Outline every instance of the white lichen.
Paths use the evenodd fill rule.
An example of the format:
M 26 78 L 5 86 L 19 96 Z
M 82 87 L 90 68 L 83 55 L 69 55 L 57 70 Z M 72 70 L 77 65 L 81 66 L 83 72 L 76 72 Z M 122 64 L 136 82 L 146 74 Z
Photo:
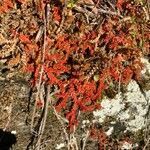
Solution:
M 108 131 L 104 133 L 108 136 L 110 136 L 112 133 L 114 129 L 114 127 L 110 127 Z
M 56 145 L 56 149 L 58 150 L 64 147 L 65 147 L 65 143 L 61 143 Z
M 139 85 L 135 82 L 137 81 L 132 80 L 129 84 L 127 88 L 127 92 L 121 97 L 120 95 L 122 94 L 117 94 L 115 98 L 111 100 L 106 98 L 102 100 L 101 106 L 102 104 L 102 109 L 100 110 L 94 111 L 93 113 L 96 119 L 101 123 L 103 123 L 104 122 L 106 117 L 111 117 L 116 118 L 116 121 L 119 120 L 125 124 L 128 131 L 136 131 L 140 129 L 144 128 L 145 124 L 145 116 L 147 112 L 148 106 L 147 104 L 149 100 L 150 101 L 149 97 L 150 95 L 150 91 L 145 92 L 146 96 L 146 98 L 140 90 Z M 128 104 L 128 107 L 126 107 L 126 104 Z
M 84 128 L 90 124 L 90 121 L 88 120 L 83 120 L 82 123 L 82 128 Z
M 122 102 L 122 98 L 121 100 L 120 94 L 118 94 L 115 99 L 109 100 L 111 99 L 105 99 L 107 98 L 103 99 L 103 101 L 101 103 L 102 109 L 100 110 L 94 111 L 93 113 L 95 117 L 97 117 L 100 123 L 104 122 L 104 121 L 107 115 L 108 116 L 112 116 L 116 115 L 124 108 L 124 104 Z

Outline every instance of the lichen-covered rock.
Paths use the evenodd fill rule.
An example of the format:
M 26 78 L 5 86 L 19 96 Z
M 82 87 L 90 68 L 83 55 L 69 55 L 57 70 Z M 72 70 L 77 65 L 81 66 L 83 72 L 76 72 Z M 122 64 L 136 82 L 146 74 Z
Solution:
M 128 84 L 126 88 L 126 92 L 123 93 L 121 92 L 116 95 L 115 98 L 111 99 L 106 97 L 102 100 L 101 105 L 102 105 L 102 109 L 93 112 L 96 121 L 97 121 L 104 126 L 107 126 L 106 134 L 109 136 L 122 136 L 127 133 L 130 133 L 132 137 L 132 135 L 138 135 L 138 131 L 139 132 L 141 132 L 140 136 L 143 136 L 144 132 L 146 132 L 146 129 L 148 125 L 148 113 L 150 108 L 149 103 L 150 105 L 150 89 L 144 89 L 141 81 L 138 82 L 134 80 L 131 80 L 129 84 Z M 149 78 L 150 66 L 150 64 L 147 59 L 142 59 L 145 67 L 144 68 L 142 72 L 142 78 L 145 79 Z M 133 144 L 129 143 L 126 142 L 122 147 L 122 149 L 130 149 L 129 147 L 133 148 Z M 150 84 L 148 80 L 146 84 Z M 108 124 L 108 120 L 110 121 Z M 121 127 L 124 126 L 124 128 Z M 117 129 L 116 127 L 117 124 Z M 138 136 L 136 137 L 139 138 Z
M 139 85 L 135 82 L 137 81 L 132 80 L 129 84 L 127 88 L 127 92 L 124 94 L 117 94 L 115 98 L 111 100 L 106 98 L 104 99 L 103 100 L 101 104 L 102 105 L 102 109 L 93 112 L 94 116 L 97 118 L 100 123 L 104 122 L 106 117 L 108 116 L 116 118 L 116 120 L 120 120 L 120 121 L 125 123 L 127 127 L 127 130 L 134 131 L 136 131 L 143 128 L 145 124 L 145 116 L 148 110 L 148 105 L 147 105 L 150 95 L 150 91 L 145 92 L 146 94 L 146 98 L 140 90 Z

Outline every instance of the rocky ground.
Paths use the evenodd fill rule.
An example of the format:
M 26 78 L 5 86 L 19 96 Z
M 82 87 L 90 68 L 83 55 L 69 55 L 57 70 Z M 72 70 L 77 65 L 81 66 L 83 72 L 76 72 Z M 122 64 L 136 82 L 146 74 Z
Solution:
M 120 0 L 117 4 L 117 8 L 115 5 L 117 1 L 106 2 L 95 1 L 97 0 L 90 1 L 78 0 L 68 1 L 67 6 L 64 10 L 63 5 L 64 1 L 58 0 L 57 3 L 53 1 L 51 6 L 44 3 L 51 4 L 50 1 L 46 1 L 14 0 L 2 0 L 0 3 L 0 89 L 0 129 L 10 132 L 16 136 L 16 142 L 11 149 L 16 150 L 128 150 L 132 149 L 139 150 L 150 150 L 150 70 L 149 47 L 149 42 L 139 42 L 139 37 L 143 39 L 141 32 L 149 32 L 148 28 L 149 14 L 148 7 L 146 1 L 132 1 L 130 6 L 136 4 L 144 17 L 144 28 L 140 29 L 140 34 L 136 31 L 141 23 L 134 21 L 136 17 L 133 11 L 133 18 L 127 17 L 119 13 L 119 9 L 124 8 L 125 2 L 122 6 Z M 109 49 L 109 41 L 108 45 L 101 42 L 106 34 L 100 35 L 98 34 L 96 39 L 89 41 L 92 43 L 96 43 L 94 47 L 97 53 L 89 57 L 89 51 L 84 56 L 80 52 L 76 54 L 71 54 L 70 58 L 72 62 L 73 69 L 80 73 L 79 75 L 86 78 L 87 80 L 97 82 L 99 79 L 97 72 L 104 68 L 105 64 L 117 56 L 118 60 L 130 65 L 133 63 L 134 76 L 126 79 L 131 81 L 126 84 L 110 80 L 110 88 L 104 91 L 101 98 L 96 101 L 101 104 L 101 108 L 93 111 L 87 112 L 79 111 L 77 117 L 78 125 L 70 132 L 68 125 L 68 121 L 63 113 L 58 113 L 54 106 L 56 102 L 55 95 L 51 91 L 50 96 L 51 100 L 48 105 L 48 111 L 46 111 L 45 102 L 38 101 L 35 114 L 34 112 L 36 95 L 39 88 L 33 86 L 33 77 L 36 78 L 35 72 L 25 70 L 27 65 L 27 70 L 32 70 L 32 62 L 33 60 L 35 69 L 41 62 L 41 54 L 37 51 L 42 49 L 44 41 L 40 38 L 44 35 L 42 10 L 46 7 L 46 12 L 49 18 L 47 35 L 52 39 L 56 39 L 58 33 L 73 34 L 73 39 L 77 37 L 80 38 L 85 33 L 92 33 L 92 29 L 98 28 L 103 21 L 109 22 L 108 26 L 104 26 L 109 30 L 119 17 L 121 23 L 129 19 L 129 24 L 134 24 L 128 29 L 132 30 L 133 45 L 129 45 L 141 50 L 134 51 L 131 46 L 127 52 L 126 46 L 121 53 L 121 55 L 116 54 Z M 47 85 L 44 80 L 40 85 L 41 93 L 40 98 L 45 100 Z M 69 80 L 69 75 L 65 74 L 61 77 Z M 54 47 L 48 47 L 52 53 L 55 53 Z M 57 42 L 46 38 L 47 42 L 54 42 L 54 46 Z M 45 112 L 46 112 L 46 122 L 42 124 Z M 37 144 L 42 133 L 40 145 Z M 42 125 L 45 125 L 43 132 L 41 132 Z M 0 142 L 3 137 L 0 133 Z M 65 48 L 70 48 L 67 43 Z M 54 15 L 48 14 L 48 10 Z M 68 52 L 57 52 L 66 54 Z M 100 15 L 98 9 L 100 5 Z M 137 79 L 138 74 L 141 79 Z M 29 39 L 27 35 L 29 35 L 31 42 Z M 4 150 L 1 146 L 0 150 Z M 93 9 L 93 4 L 96 5 Z M 101 55 L 106 55 L 106 58 Z M 120 57 L 123 54 L 124 58 Z M 125 11 L 126 15 L 129 13 Z M 141 62 L 139 64 L 139 57 Z M 58 7 L 52 7 L 56 5 Z M 117 30 L 116 28 L 111 30 Z M 141 65 L 141 68 L 137 68 Z M 64 112 L 69 110 L 63 110 Z M 130 35 L 129 42 L 130 44 Z
M 148 76 L 144 74 L 150 72 L 148 61 L 144 59 L 146 62 L 146 71 L 143 70 L 143 76 L 145 79 L 142 83 L 138 84 L 133 79 L 126 88 L 126 90 L 124 93 L 120 92 L 112 99 L 105 97 L 102 100 L 102 106 L 103 108 L 85 116 L 83 115 L 80 121 L 80 126 L 76 134 L 76 138 L 80 144 L 81 140 L 86 136 L 86 133 L 89 127 L 93 122 L 103 126 L 103 128 L 108 136 L 114 139 L 118 140 L 123 138 L 122 143 L 122 148 L 120 147 L 119 149 L 143 149 L 139 147 L 143 147 L 147 141 L 149 137 L 149 108 L 150 96 L 149 81 Z M 29 98 L 31 90 L 28 81 L 23 75 L 22 77 L 14 77 L 8 80 L 2 80 L 1 78 L 0 85 L 0 107 L 1 107 L 0 111 L 1 115 L 0 120 L 0 128 L 9 131 L 13 133 L 17 136 L 17 142 L 14 147 L 15 150 L 26 149 L 32 139 L 32 136 L 30 128 L 30 123 L 33 106 L 29 102 L 33 104 L 33 98 Z M 49 113 L 45 131 L 43 139 L 42 149 L 46 150 L 50 149 L 54 150 L 55 149 L 66 149 L 66 142 L 64 138 L 64 134 L 61 127 L 60 123 L 52 111 L 49 112 Z M 97 150 L 98 146 L 95 141 L 89 138 L 86 145 L 85 150 Z

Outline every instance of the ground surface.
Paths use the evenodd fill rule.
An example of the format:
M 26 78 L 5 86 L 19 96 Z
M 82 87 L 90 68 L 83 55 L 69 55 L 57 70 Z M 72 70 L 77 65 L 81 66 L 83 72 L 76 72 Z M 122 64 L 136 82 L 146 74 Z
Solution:
M 83 150 L 124 150 L 128 149 L 143 150 L 150 150 L 150 70 L 149 49 L 150 44 L 148 39 L 150 34 L 149 13 L 149 5 L 147 1 L 140 1 L 136 0 L 130 1 L 110 1 L 110 2 L 95 0 L 72 0 L 68 1 L 58 0 L 54 1 L 16 0 L 2 0 L 0 3 L 0 129 L 11 132 L 17 136 L 17 142 L 13 147 L 14 150 Z M 107 88 L 102 87 L 94 93 L 96 88 L 100 87 L 104 79 L 107 83 Z M 102 105 L 100 109 L 92 109 L 97 103 Z M 77 104 L 74 97 L 82 99 L 81 104 Z M 61 93 L 62 99 L 57 98 L 57 90 Z M 92 99 L 98 93 L 98 97 L 96 100 Z M 66 117 L 71 111 L 71 117 Z M 74 81 L 77 86 L 72 87 Z M 83 100 L 84 95 L 88 101 Z M 67 103 L 64 98 L 68 96 Z M 57 88 L 62 85 L 62 90 Z M 46 101 L 49 97 L 48 106 Z M 60 106 L 61 111 L 57 111 Z M 43 68 L 43 77 L 41 74 Z M 42 82 L 40 82 L 40 74 Z M 63 89 L 68 86 L 70 88 Z M 51 86 L 49 91 L 49 85 Z
M 91 122 L 100 122 L 108 135 L 112 137 L 117 140 L 125 136 L 125 138 L 131 138 L 134 146 L 141 147 L 145 146 L 144 137 L 146 133 L 149 138 L 149 129 L 146 129 L 146 122 L 145 113 L 142 112 L 147 110 L 147 104 L 145 99 L 143 95 L 140 91 L 136 90 L 135 92 L 139 92 L 139 96 L 137 97 L 137 93 L 134 93 L 133 97 L 137 98 L 132 103 L 137 106 L 132 108 L 132 105 L 124 110 L 122 107 L 124 106 L 123 101 L 124 101 L 123 97 L 118 100 L 113 100 L 112 103 L 107 104 L 106 99 L 103 100 L 104 109 L 94 112 L 94 117 L 92 113 L 91 114 L 83 115 L 80 119 L 81 123 L 76 136 L 79 142 L 85 136 L 86 132 L 86 128 L 90 126 Z M 17 138 L 17 142 L 14 148 L 15 150 L 26 149 L 32 138 L 31 137 L 30 122 L 32 110 L 32 104 L 28 110 L 30 90 L 30 86 L 23 76 L 22 78 L 16 78 L 8 80 L 0 80 L 0 100 L 1 98 L 0 104 L 1 108 L 0 127 L 1 129 L 5 129 L 8 131 L 15 131 Z M 61 127 L 60 123 L 55 116 L 51 110 L 49 113 L 45 131 L 43 139 L 43 143 L 42 147 L 46 150 L 51 149 L 60 149 L 58 148 L 66 150 L 65 145 L 64 134 Z M 87 142 L 86 150 L 97 150 L 98 146 L 94 140 L 90 139 Z M 148 86 L 146 90 L 144 90 L 149 101 L 149 91 Z M 136 117 L 142 116 L 135 122 L 133 116 Z M 125 112 L 131 111 L 129 117 Z M 124 95 L 133 96 L 129 92 Z M 149 84 L 148 80 L 144 86 Z M 144 108 L 139 107 L 141 103 Z M 129 149 L 131 145 L 126 144 Z M 134 88 L 139 85 L 134 85 L 133 89 Z M 135 109 L 140 112 L 135 112 Z M 132 98 L 130 101 L 134 100 Z M 117 115 L 121 114 L 122 116 Z M 33 102 L 33 98 L 31 101 Z M 128 130 L 125 129 L 128 128 Z

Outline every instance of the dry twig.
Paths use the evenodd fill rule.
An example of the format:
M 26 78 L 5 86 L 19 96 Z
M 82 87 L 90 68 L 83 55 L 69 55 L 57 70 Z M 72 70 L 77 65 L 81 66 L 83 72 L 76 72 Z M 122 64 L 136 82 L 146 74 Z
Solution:
M 56 34 L 58 34 L 61 30 L 63 26 L 65 19 L 65 15 L 66 7 L 67 3 L 66 5 L 66 0 L 64 2 L 64 6 L 62 12 L 62 19 L 60 24 L 57 30 L 56 29 Z
M 83 143 L 82 150 L 85 150 L 86 143 L 89 136 L 89 130 L 87 130 L 86 135 L 83 141 Z
M 43 135 L 46 123 L 48 111 L 49 99 L 50 99 L 49 95 L 50 89 L 50 85 L 48 85 L 47 90 L 46 99 L 45 97 L 44 107 L 43 112 L 44 110 L 43 114 L 44 113 L 40 126 L 38 136 L 39 136 L 38 138 L 37 145 L 36 143 L 37 150 L 40 150 L 40 148 L 42 136 Z
M 47 31 L 46 27 L 47 21 L 46 20 L 45 11 L 43 12 L 44 26 L 44 40 L 43 47 L 42 58 L 41 62 L 42 64 L 41 69 L 39 73 L 40 74 L 39 77 L 39 81 L 37 85 L 37 89 L 36 98 L 33 111 L 31 122 L 31 132 L 33 129 L 34 123 L 34 119 L 36 111 L 37 102 L 39 97 L 40 89 L 42 81 L 43 71 L 44 73 L 44 67 L 43 67 L 45 59 L 46 44 L 46 31 Z

